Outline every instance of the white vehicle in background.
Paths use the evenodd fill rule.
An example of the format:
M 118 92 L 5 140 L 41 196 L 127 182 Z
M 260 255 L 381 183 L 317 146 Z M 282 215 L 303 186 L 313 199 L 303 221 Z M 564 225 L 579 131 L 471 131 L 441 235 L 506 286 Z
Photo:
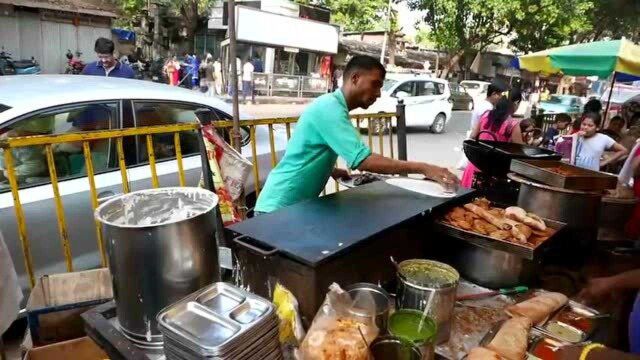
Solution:
M 486 98 L 488 87 L 490 83 L 485 81 L 467 80 L 460 81 L 460 85 L 464 87 L 469 95 L 471 95 L 474 101 L 477 105 L 479 103 Z
M 381 97 L 367 109 L 355 109 L 351 114 L 366 114 L 388 112 L 395 113 L 398 100 L 402 99 L 405 105 L 405 119 L 407 127 L 426 127 L 432 132 L 438 134 L 444 132 L 447 123 L 451 117 L 452 108 L 451 93 L 448 82 L 441 79 L 422 75 L 400 74 L 387 74 L 381 93 Z M 368 121 L 360 121 L 360 129 L 368 129 Z
M 60 75 L 0 76 L 0 138 L 7 135 L 49 135 L 87 131 L 176 124 L 196 121 L 196 111 L 209 110 L 215 120 L 228 120 L 232 111 L 231 105 L 220 99 L 185 89 L 147 81 L 93 76 Z M 14 149 L 14 167 L 18 176 L 19 196 L 23 207 L 36 277 L 66 271 L 62 247 L 58 238 L 58 224 L 47 164 L 42 147 Z M 84 156 L 75 143 L 66 143 L 54 148 L 54 157 L 73 259 L 74 271 L 96 268 L 100 264 Z M 103 200 L 122 193 L 122 179 L 118 165 L 115 138 L 90 142 L 98 197 Z M 17 227 L 12 196 L 7 179 L 0 175 L 0 226 L 23 288 L 29 288 Z M 151 176 L 144 136 L 123 138 L 129 186 L 132 191 L 151 188 Z M 177 164 L 172 134 L 153 135 L 159 182 L 162 187 L 179 186 Z M 182 132 L 180 136 L 184 170 L 187 186 L 197 186 L 201 175 L 201 160 L 196 132 Z M 266 125 L 256 127 L 256 148 L 260 183 L 264 183 L 271 169 L 271 158 L 268 129 Z M 276 156 L 282 157 L 287 141 L 285 127 L 275 126 L 274 136 Z M 248 127 L 242 125 L 242 121 L 250 118 L 241 115 L 242 155 L 252 161 Z M 249 207 L 255 199 L 253 176 L 249 178 L 245 186 Z M 0 159 L 0 171 L 5 164 Z

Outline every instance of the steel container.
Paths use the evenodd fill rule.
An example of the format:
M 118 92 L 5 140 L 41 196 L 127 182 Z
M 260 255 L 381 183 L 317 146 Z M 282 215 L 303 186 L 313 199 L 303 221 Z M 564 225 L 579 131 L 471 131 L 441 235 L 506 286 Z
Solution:
M 118 324 L 124 335 L 141 347 L 158 348 L 162 346 L 162 337 L 157 326 L 156 317 L 161 309 L 210 284 L 219 280 L 218 252 L 214 234 L 218 199 L 214 193 L 203 189 L 182 187 L 144 190 L 131 193 L 109 200 L 96 209 L 95 216 L 101 223 L 108 253 L 109 265 L 112 277 Z
M 397 337 L 391 336 L 383 336 L 377 338 L 371 343 L 370 348 L 371 353 L 374 360 L 396 360 L 400 359 L 405 360 L 421 360 L 422 356 L 419 348 L 407 341 Z
M 419 259 L 405 260 L 398 265 L 397 276 L 398 280 L 396 296 L 396 309 L 414 309 L 422 311 L 428 307 L 427 315 L 435 320 L 437 327 L 437 335 L 434 343 L 438 344 L 447 341 L 450 334 L 457 287 L 459 282 L 459 275 L 455 268 L 441 262 Z M 429 268 L 435 273 L 431 276 L 426 276 L 430 281 L 422 281 L 423 276 L 414 277 L 410 270 L 416 266 Z
M 370 283 L 356 283 L 345 287 L 344 290 L 347 291 L 353 301 L 353 308 L 351 311 L 352 315 L 361 318 L 366 321 L 375 315 L 375 322 L 381 334 L 386 333 L 389 314 L 392 305 L 390 296 L 385 290 L 380 287 Z M 375 302 L 375 314 L 371 314 L 367 311 L 361 311 L 360 309 L 370 306 L 370 301 Z

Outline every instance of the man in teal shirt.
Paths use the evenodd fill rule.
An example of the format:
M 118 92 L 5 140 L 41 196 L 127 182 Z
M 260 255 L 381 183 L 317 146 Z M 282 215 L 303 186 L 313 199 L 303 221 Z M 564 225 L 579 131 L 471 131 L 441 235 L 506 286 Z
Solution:
M 365 109 L 374 103 L 379 96 L 386 72 L 384 68 L 376 59 L 366 56 L 356 56 L 348 62 L 343 74 L 344 79 L 342 88 L 332 93 L 321 96 L 312 102 L 302 114 L 287 147 L 284 157 L 269 175 L 265 185 L 258 198 L 255 208 L 255 214 L 271 212 L 290 205 L 319 196 L 330 176 L 337 178 L 348 177 L 346 170 L 334 168 L 338 156 L 344 159 L 349 168 L 383 174 L 393 174 L 410 173 L 421 174 L 444 185 L 449 186 L 457 184 L 458 179 L 447 169 L 424 163 L 396 160 L 372 153 L 363 142 L 359 133 L 352 124 L 349 115 L 349 111 L 361 107 Z

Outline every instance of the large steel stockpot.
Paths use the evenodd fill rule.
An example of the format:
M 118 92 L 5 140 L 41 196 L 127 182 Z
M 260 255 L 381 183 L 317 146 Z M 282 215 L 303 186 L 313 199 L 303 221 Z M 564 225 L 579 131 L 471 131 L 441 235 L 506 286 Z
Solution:
M 161 347 L 162 337 L 157 327 L 156 316 L 161 309 L 209 284 L 219 280 L 218 254 L 215 236 L 215 229 L 218 198 L 214 193 L 203 189 L 182 187 L 144 190 L 123 195 L 106 202 L 96 209 L 94 217 L 102 223 L 112 277 L 118 324 L 124 335 L 142 347 Z

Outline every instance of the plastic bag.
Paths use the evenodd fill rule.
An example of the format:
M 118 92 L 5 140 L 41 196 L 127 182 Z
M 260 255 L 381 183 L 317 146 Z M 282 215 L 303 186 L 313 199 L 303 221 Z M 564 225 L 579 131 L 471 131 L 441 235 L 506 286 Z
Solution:
M 251 173 L 252 168 L 252 164 L 233 148 L 228 144 L 224 140 L 211 125 L 203 126 L 202 130 L 205 141 L 215 145 L 214 154 L 220 169 L 211 168 L 212 172 L 219 171 L 224 182 L 224 184 L 232 200 L 235 201 L 240 197 L 244 189 L 244 185 Z M 211 155 L 208 149 L 208 155 Z
M 277 313 L 280 320 L 279 331 L 279 339 L 283 353 L 284 359 L 297 359 L 297 350 L 304 337 L 304 331 L 298 310 L 298 303 L 294 295 L 282 285 L 277 283 L 274 290 L 273 297 L 273 303 L 275 304 Z
M 369 344 L 377 337 L 379 330 L 375 323 L 376 306 L 373 297 L 369 294 L 363 294 L 357 299 L 351 299 L 348 293 L 341 289 L 339 285 L 334 283 L 330 287 L 323 304 L 317 313 L 301 347 L 302 360 L 336 360 L 340 359 L 359 360 L 369 360 Z M 358 304 L 357 308 L 352 305 Z

